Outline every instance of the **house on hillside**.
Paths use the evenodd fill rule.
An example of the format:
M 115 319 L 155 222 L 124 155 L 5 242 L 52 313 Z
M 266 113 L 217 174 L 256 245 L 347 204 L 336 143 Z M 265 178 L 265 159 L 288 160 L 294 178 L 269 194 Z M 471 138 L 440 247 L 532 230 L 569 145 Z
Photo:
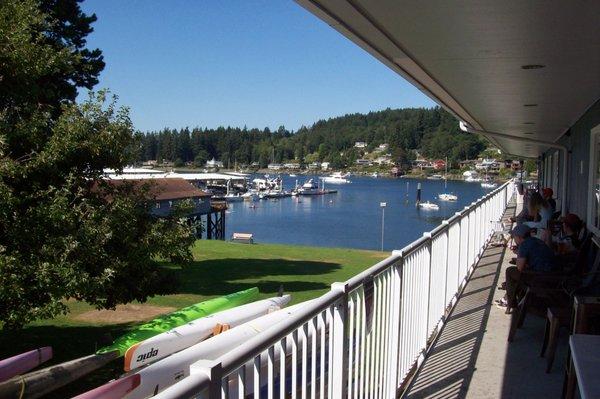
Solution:
M 370 160 L 366 159 L 357 159 L 356 161 L 356 165 L 363 166 L 368 166 L 372 165 L 372 162 Z
M 330 164 L 330 162 L 325 162 L 321 163 L 321 168 L 324 172 L 325 171 L 329 170 Z
M 283 169 L 283 165 L 281 164 L 275 163 L 271 163 L 266 167 L 270 170 L 279 170 Z
M 357 148 L 362 149 L 367 147 L 367 143 L 366 142 L 358 141 L 356 143 L 355 141 L 354 147 Z
M 434 170 L 444 170 L 446 166 L 446 162 L 445 161 L 441 159 L 437 159 L 431 163 Z
M 223 163 L 224 162 L 215 160 L 215 158 L 212 158 L 212 159 L 206 162 L 206 167 L 210 169 L 221 168 L 223 168 Z

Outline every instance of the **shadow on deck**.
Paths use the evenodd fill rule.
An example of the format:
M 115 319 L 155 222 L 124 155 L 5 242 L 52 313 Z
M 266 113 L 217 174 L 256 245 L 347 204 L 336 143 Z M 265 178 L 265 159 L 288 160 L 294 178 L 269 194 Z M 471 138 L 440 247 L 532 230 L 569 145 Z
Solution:
M 561 336 L 557 350 L 553 371 L 549 374 L 545 373 L 546 362 L 540 355 L 544 332 L 544 319 L 528 314 L 522 329 L 518 330 L 515 340 L 510 345 L 507 340 L 511 318 L 493 304 L 505 294 L 496 288 L 504 279 L 504 272 L 514 254 L 507 248 L 491 247 L 486 249 L 474 270 L 448 320 L 404 396 L 411 399 L 424 398 L 560 398 L 567 346 L 565 335 Z M 513 202 L 504 214 L 506 219 L 515 214 L 516 207 Z

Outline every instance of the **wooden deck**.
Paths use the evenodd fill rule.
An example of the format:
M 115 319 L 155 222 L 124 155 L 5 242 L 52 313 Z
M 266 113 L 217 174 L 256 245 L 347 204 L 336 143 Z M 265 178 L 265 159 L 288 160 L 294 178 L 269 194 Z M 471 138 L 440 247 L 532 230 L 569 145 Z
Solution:
M 447 322 L 419 371 L 404 396 L 411 399 L 426 398 L 557 398 L 561 395 L 567 344 L 567 332 L 562 329 L 553 369 L 549 375 L 545 373 L 546 361 L 540 355 L 544 332 L 545 319 L 527 314 L 523 328 L 518 330 L 514 342 L 508 344 L 507 339 L 511 318 L 494 305 L 494 300 L 502 297 L 505 293 L 496 288 L 504 279 L 504 271 L 514 255 L 510 249 L 500 248 L 487 248 L 483 254 Z M 504 217 L 515 215 L 516 204 L 511 204 Z

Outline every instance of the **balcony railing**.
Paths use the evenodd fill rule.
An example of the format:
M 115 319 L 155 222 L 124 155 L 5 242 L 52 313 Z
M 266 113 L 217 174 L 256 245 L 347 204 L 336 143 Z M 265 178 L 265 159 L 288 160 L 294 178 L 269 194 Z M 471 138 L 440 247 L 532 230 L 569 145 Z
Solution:
M 508 182 L 454 215 L 432 231 L 346 282 L 333 284 L 329 292 L 311 302 L 285 320 L 274 325 L 216 360 L 200 359 L 191 366 L 190 376 L 158 394 L 159 398 L 276 398 L 394 398 L 423 360 L 431 340 L 443 324 L 491 235 L 493 223 L 500 220 L 514 192 L 514 183 Z

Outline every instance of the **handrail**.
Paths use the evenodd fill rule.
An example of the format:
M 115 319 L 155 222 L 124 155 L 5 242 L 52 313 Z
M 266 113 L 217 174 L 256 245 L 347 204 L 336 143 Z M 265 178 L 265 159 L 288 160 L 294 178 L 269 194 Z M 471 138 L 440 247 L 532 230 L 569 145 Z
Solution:
M 344 293 L 337 290 L 333 289 L 320 297 L 313 300 L 304 308 L 291 314 L 287 319 L 272 326 L 261 333 L 251 338 L 243 345 L 238 346 L 222 356 L 218 360 L 221 364 L 223 374 L 229 374 L 237 368 L 254 358 L 256 354 L 262 352 L 270 347 L 272 343 L 280 340 L 294 331 L 299 325 L 303 325 L 316 315 L 323 311 L 343 297 Z

